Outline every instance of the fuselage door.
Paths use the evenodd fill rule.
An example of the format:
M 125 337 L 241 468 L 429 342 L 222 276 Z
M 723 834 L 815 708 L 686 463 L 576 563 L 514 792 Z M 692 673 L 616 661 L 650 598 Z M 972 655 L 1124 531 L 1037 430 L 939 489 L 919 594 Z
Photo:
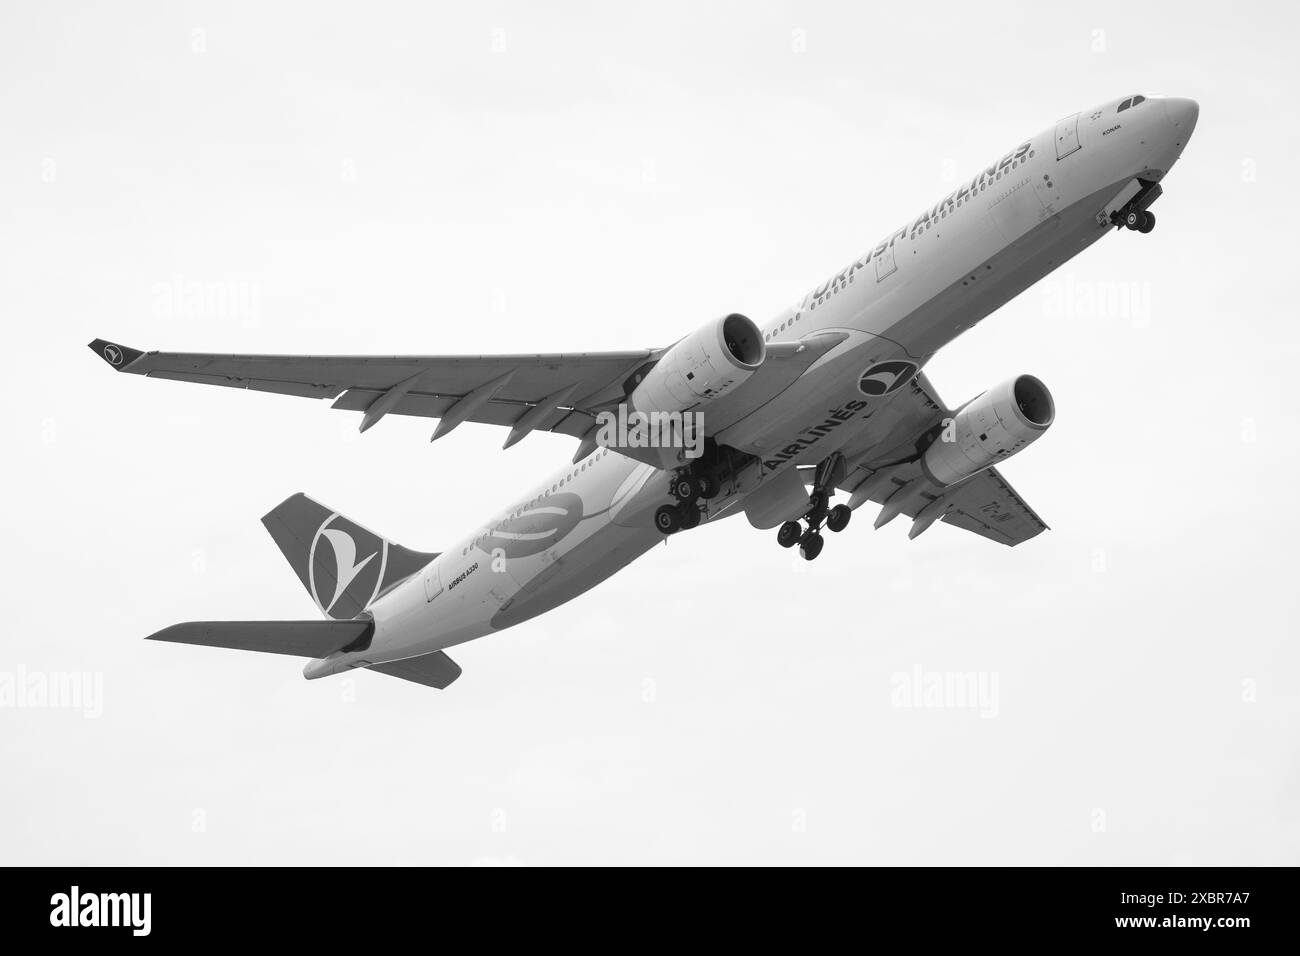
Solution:
M 1061 121 L 1057 124 L 1055 132 L 1056 151 L 1057 159 L 1060 160 L 1077 151 L 1081 148 L 1078 135 L 1078 119 L 1080 114 L 1076 114 Z
M 885 250 L 883 254 L 876 257 L 876 263 L 875 261 L 878 282 L 882 281 L 897 270 L 897 265 L 894 253 L 894 248 L 891 243 Z
M 433 561 L 424 569 L 424 583 L 426 595 L 426 601 L 430 602 L 440 594 L 442 593 L 443 588 L 438 567 L 438 561 Z

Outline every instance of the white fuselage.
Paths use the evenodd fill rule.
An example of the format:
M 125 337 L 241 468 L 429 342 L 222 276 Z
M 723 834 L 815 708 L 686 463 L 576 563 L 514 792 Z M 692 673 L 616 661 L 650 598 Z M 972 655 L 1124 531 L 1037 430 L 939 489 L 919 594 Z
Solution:
M 816 361 L 789 389 L 713 437 L 721 443 L 756 456 L 759 462 L 708 504 L 706 520 L 736 513 L 746 496 L 789 468 L 816 463 L 837 450 L 871 445 L 873 424 L 863 415 L 809 441 L 807 430 L 847 403 L 864 401 L 858 378 L 872 364 L 899 358 L 923 366 L 938 349 L 1112 229 L 1108 216 L 1137 192 L 1137 180 L 1160 181 L 1177 159 L 1195 122 L 1195 103 L 1183 99 L 1150 97 L 1138 107 L 1117 113 L 1118 100 L 1078 114 L 1024 141 L 926 211 L 882 238 L 869 252 L 762 327 L 767 342 L 796 341 L 814 332 L 839 331 L 848 336 Z M 654 506 L 670 501 L 668 472 L 603 448 L 554 474 L 526 500 L 513 504 L 369 607 L 377 627 L 368 650 L 334 655 L 310 676 L 423 654 L 468 641 L 531 618 L 588 590 L 663 540 L 650 521 Z

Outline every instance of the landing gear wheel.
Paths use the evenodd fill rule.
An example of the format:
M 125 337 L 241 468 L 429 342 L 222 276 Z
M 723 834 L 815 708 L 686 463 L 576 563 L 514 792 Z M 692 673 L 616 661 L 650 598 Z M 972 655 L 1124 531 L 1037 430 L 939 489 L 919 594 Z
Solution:
M 824 540 L 818 532 L 808 531 L 800 538 L 799 545 L 800 554 L 805 560 L 810 561 L 814 560 L 821 552 L 824 545 Z
M 846 504 L 840 504 L 831 509 L 826 520 L 826 525 L 829 530 L 836 533 L 843 531 L 848 525 L 852 515 L 851 509 Z
M 778 532 L 777 539 L 779 545 L 784 548 L 789 548 L 794 546 L 799 540 L 803 533 L 803 529 L 800 523 L 796 521 L 788 521 L 782 524 Z
M 682 516 L 677 506 L 671 505 L 662 505 L 655 513 L 654 523 L 657 530 L 666 535 L 671 535 L 682 528 Z
M 675 478 L 672 485 L 672 494 L 682 502 L 693 502 L 701 496 L 701 489 L 699 480 L 689 475 L 682 475 Z
M 1154 229 L 1156 221 L 1154 214 L 1147 212 L 1143 212 L 1143 221 L 1139 224 L 1137 228 L 1140 233 L 1145 234 L 1149 233 Z
M 700 497 L 706 500 L 710 500 L 716 497 L 720 490 L 720 484 L 718 480 L 711 476 L 704 476 L 699 479 L 700 493 Z
M 1134 209 L 1128 211 L 1124 216 L 1123 223 L 1126 228 L 1132 231 L 1138 231 L 1143 222 L 1144 212 Z
M 702 514 L 700 510 L 692 504 L 683 503 L 678 506 L 680 514 L 680 527 L 684 530 L 689 530 L 694 528 L 700 524 L 702 518 Z

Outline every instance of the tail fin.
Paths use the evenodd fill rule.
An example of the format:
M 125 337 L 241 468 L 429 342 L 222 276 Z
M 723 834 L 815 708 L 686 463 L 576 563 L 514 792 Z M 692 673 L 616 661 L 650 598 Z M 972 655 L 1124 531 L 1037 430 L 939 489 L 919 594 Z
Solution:
M 349 620 L 358 616 L 382 593 L 419 571 L 438 554 L 413 551 L 389 541 L 299 492 L 288 498 L 262 518 L 263 523 L 306 589 L 322 612 L 335 620 Z

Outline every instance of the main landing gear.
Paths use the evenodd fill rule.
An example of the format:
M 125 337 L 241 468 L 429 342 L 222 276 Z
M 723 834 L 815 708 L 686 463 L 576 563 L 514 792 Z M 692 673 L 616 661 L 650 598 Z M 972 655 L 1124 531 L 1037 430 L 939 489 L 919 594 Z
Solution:
M 680 530 L 689 530 L 699 525 L 702 518 L 701 500 L 712 500 L 720 491 L 720 483 L 716 476 L 706 473 L 697 475 L 686 468 L 674 473 L 669 490 L 678 503 L 665 505 L 657 509 L 654 518 L 656 528 L 665 535 L 673 534 Z
M 841 504 L 833 507 L 829 506 L 830 490 L 842 475 L 842 461 L 837 454 L 818 467 L 817 479 L 809 500 L 809 509 L 801 519 L 807 523 L 806 529 L 796 520 L 787 521 L 778 529 L 777 540 L 780 547 L 789 548 L 798 544 L 801 556 L 806 560 L 813 561 L 821 552 L 825 542 L 820 530 L 823 524 L 832 532 L 839 533 L 847 527 L 852 516 L 852 511 L 847 505 Z
M 801 556 L 811 562 L 820 554 L 824 545 L 824 539 L 820 530 L 823 524 L 830 532 L 839 533 L 848 526 L 852 513 L 847 505 L 841 504 L 828 509 L 825 492 L 815 492 L 811 500 L 812 506 L 803 519 L 807 524 L 806 530 L 800 521 L 793 520 L 783 523 L 778 530 L 777 539 L 779 545 L 787 549 L 798 544 Z

